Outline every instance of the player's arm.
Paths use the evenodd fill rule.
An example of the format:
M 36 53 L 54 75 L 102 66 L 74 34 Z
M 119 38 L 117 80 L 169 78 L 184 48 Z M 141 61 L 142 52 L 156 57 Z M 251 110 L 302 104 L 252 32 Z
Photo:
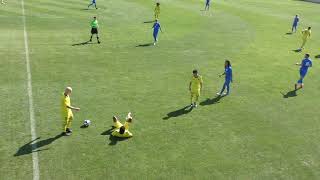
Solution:
M 161 26 L 160 27 L 160 31 L 163 32 Z
M 192 82 L 190 80 L 189 87 L 189 91 L 191 91 L 191 86 Z
M 300 66 L 303 64 L 301 63 L 297 63 L 294 65 Z
M 74 107 L 70 105 L 70 106 L 67 105 L 66 107 L 72 110 L 80 111 L 79 110 L 81 109 L 78 107 Z
M 220 77 L 226 74 L 225 73 L 225 72 L 224 72 L 218 76 Z

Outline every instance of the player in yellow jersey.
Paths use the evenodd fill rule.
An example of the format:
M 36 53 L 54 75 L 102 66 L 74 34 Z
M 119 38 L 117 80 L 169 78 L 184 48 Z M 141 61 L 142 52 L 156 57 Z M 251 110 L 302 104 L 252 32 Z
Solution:
M 310 39 L 311 35 L 311 27 L 308 27 L 308 28 L 302 31 L 302 44 L 300 48 L 301 51 L 304 47 L 309 37 Z
M 133 136 L 133 135 L 129 130 L 129 123 L 132 123 L 133 117 L 132 117 L 130 112 L 129 112 L 126 118 L 126 120 L 124 124 L 124 125 L 120 122 L 116 116 L 113 116 L 113 120 L 114 124 L 113 127 L 115 128 L 113 132 L 112 131 L 112 136 L 124 138 L 128 138 Z
M 72 88 L 67 86 L 63 94 L 61 101 L 62 112 L 63 122 L 63 134 L 68 136 L 72 134 L 71 125 L 73 119 L 73 115 L 72 110 L 79 111 L 80 109 L 81 108 L 71 106 L 70 96 L 72 92 Z
M 154 10 L 154 13 L 155 19 L 159 19 L 160 9 L 160 3 L 158 2 L 157 1 L 156 6 Z
M 200 96 L 201 89 L 203 88 L 203 81 L 201 76 L 199 75 L 197 70 L 193 70 L 193 75 L 191 80 L 189 84 L 189 90 L 191 94 L 191 103 L 190 107 L 197 107 L 197 103 Z

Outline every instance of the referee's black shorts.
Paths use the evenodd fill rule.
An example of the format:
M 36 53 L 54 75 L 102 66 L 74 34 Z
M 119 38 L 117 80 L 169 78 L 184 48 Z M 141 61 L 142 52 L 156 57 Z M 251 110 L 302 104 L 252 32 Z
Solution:
M 98 29 L 96 28 L 92 28 L 91 30 L 91 34 L 98 34 Z

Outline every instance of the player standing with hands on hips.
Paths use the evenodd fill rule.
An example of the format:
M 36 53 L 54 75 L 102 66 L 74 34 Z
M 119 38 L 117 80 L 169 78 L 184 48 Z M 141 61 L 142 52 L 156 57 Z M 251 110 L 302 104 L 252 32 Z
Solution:
M 70 96 L 72 92 L 72 88 L 67 86 L 63 94 L 61 103 L 62 107 L 62 116 L 64 121 L 63 122 L 63 135 L 69 136 L 72 134 L 71 125 L 73 118 L 73 114 L 72 110 L 79 111 L 80 109 L 81 108 L 71 106 Z
M 227 92 L 222 95 L 229 95 L 230 91 L 230 84 L 232 81 L 232 73 L 231 62 L 228 60 L 226 60 L 225 63 L 225 72 L 218 76 L 220 77 L 224 75 L 225 75 L 225 81 L 221 90 L 219 93 L 216 94 L 219 96 L 221 96 L 225 89 L 226 88 L 227 88 Z
M 191 94 L 191 103 L 190 107 L 193 108 L 193 107 L 197 107 L 197 103 L 200 96 L 201 91 L 203 87 L 203 83 L 202 76 L 199 75 L 197 70 L 193 70 L 193 75 L 191 80 L 189 84 L 189 90 Z
M 100 44 L 98 32 L 98 27 L 99 27 L 97 18 L 95 17 L 94 16 L 93 21 L 92 19 L 90 26 L 91 24 L 91 36 L 89 41 L 92 42 L 92 38 L 95 33 L 97 40 L 98 44 Z

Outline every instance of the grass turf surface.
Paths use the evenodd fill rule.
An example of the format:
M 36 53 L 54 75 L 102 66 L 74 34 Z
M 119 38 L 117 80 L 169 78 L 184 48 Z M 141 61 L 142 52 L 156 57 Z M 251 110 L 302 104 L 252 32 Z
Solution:
M 25 4 L 30 55 L 32 72 L 34 103 L 37 126 L 40 175 L 41 179 L 266 179 L 317 179 L 319 175 L 319 128 L 318 113 L 319 79 L 315 76 L 320 69 L 316 60 L 305 81 L 306 86 L 293 97 L 282 95 L 290 92 L 298 77 L 298 67 L 293 65 L 302 59 L 303 53 L 292 52 L 301 44 L 299 33 L 287 36 L 294 14 L 301 15 L 300 31 L 302 27 L 313 26 L 312 38 L 307 44 L 305 52 L 311 53 L 312 57 L 319 55 L 319 5 L 300 1 L 278 0 L 261 1 L 257 0 L 213 1 L 211 12 L 203 12 L 204 3 L 197 0 L 162 0 L 160 20 L 164 31 L 157 46 L 139 46 L 152 42 L 151 24 L 143 22 L 152 20 L 154 3 L 146 0 L 121 0 L 97 1 L 99 9 L 85 10 L 88 1 L 77 1 L 27 0 Z M 32 179 L 32 162 L 30 145 L 30 122 L 28 112 L 24 47 L 20 0 L 14 0 L 0 6 L 1 66 L 1 115 L 0 179 Z M 76 113 L 73 125 L 74 133 L 71 137 L 56 136 L 61 132 L 60 99 L 63 88 L 68 85 L 73 86 L 72 104 L 81 107 L 81 111 Z M 112 115 L 118 115 L 123 119 L 128 111 L 132 111 L 135 119 L 131 127 L 134 137 L 123 141 L 113 141 L 106 132 L 110 128 Z M 189 104 L 188 85 L 193 68 L 198 68 L 204 79 L 204 86 L 199 107 L 188 113 L 181 109 Z M 223 72 L 224 58 L 229 58 L 233 64 L 234 78 L 231 95 L 221 99 L 214 99 L 214 94 L 220 89 L 223 82 L 216 74 Z M 89 40 L 89 20 L 96 15 L 100 23 L 101 44 L 74 45 Z M 92 119 L 92 127 L 79 129 L 84 119 Z

